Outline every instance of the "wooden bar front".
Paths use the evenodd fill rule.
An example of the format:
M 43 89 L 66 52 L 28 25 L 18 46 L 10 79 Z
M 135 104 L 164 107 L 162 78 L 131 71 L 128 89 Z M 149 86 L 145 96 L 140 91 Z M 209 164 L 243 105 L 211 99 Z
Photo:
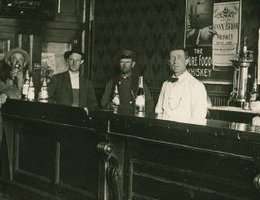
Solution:
M 76 108 L 64 106 L 21 101 L 9 100 L 2 109 L 5 126 L 5 132 L 9 161 L 8 165 L 3 161 L 4 167 L 13 170 L 13 175 L 9 176 L 3 175 L 0 182 L 9 186 L 12 191 L 22 192 L 32 199 L 88 199 L 109 200 L 144 199 L 149 200 L 160 199 L 164 200 L 171 199 L 220 199 L 225 200 L 240 199 L 256 200 L 260 198 L 259 188 L 260 184 L 260 127 L 237 123 L 213 120 L 182 122 L 169 121 L 160 119 L 154 115 L 139 117 L 134 115 L 114 114 L 108 111 L 90 111 L 88 115 L 83 108 Z M 15 137 L 10 137 L 10 131 Z

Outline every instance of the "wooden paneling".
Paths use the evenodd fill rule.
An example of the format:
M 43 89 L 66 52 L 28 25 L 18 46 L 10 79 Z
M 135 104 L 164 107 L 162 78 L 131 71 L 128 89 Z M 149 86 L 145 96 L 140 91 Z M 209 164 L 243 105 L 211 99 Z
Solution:
M 257 186 L 259 182 L 260 163 L 259 159 L 260 155 L 260 127 L 222 121 L 207 120 L 202 122 L 183 123 L 165 120 L 160 120 L 155 114 L 148 114 L 143 117 L 121 113 L 115 114 L 111 112 L 96 110 L 87 115 L 83 108 L 74 108 L 66 106 L 14 100 L 9 100 L 2 108 L 3 119 L 5 123 L 9 122 L 9 129 L 5 126 L 6 133 L 9 137 L 8 143 L 14 140 L 14 148 L 8 149 L 14 157 L 9 160 L 9 165 L 13 165 L 14 175 L 11 180 L 6 177 L 0 177 L 0 183 L 4 180 L 8 187 L 19 188 L 23 192 L 28 194 L 28 199 L 62 199 L 66 200 L 73 199 L 81 200 L 85 199 L 94 200 L 144 199 L 148 200 L 155 199 L 166 200 L 170 199 L 195 200 L 206 199 L 221 200 L 258 200 L 260 196 Z M 20 192 L 12 194 L 20 197 Z M 14 132 L 14 138 L 10 137 Z
M 7 142 L 14 141 L 14 153 L 9 153 L 9 165 L 9 169 L 14 168 L 13 175 L 11 179 L 13 184 L 23 184 L 30 192 L 35 191 L 42 191 L 41 196 L 46 198 L 58 196 L 62 199 L 78 199 L 76 200 L 87 199 L 92 200 L 97 199 L 98 185 L 98 154 L 96 147 L 100 140 L 99 136 L 94 128 L 95 120 L 89 118 L 83 109 L 68 107 L 60 107 L 56 105 L 17 101 L 18 104 L 14 104 L 8 108 L 10 112 L 5 118 L 8 123 L 10 128 L 5 128 L 6 132 L 9 136 Z M 13 138 L 11 135 L 12 130 L 15 132 Z M 10 127 L 16 127 L 15 129 L 11 129 Z M 9 148 L 7 152 L 12 152 Z
M 259 169 L 255 163 L 255 155 L 251 150 L 259 146 L 248 138 L 241 135 L 243 138 L 233 135 L 231 130 L 222 130 L 207 126 L 207 128 L 203 130 L 196 126 L 187 125 L 184 129 L 181 124 L 175 123 L 171 126 L 169 122 L 164 124 L 147 119 L 133 120 L 127 117 L 119 116 L 121 117 L 112 116 L 110 122 L 109 136 L 111 145 L 113 145 L 115 150 L 112 156 L 118 160 L 119 171 L 123 172 L 124 188 L 124 199 L 143 199 L 147 200 L 154 199 L 166 200 L 171 199 L 175 200 L 205 199 L 224 200 L 259 199 L 259 194 L 252 185 L 254 177 Z M 119 150 L 123 146 L 125 147 L 123 155 L 118 154 Z

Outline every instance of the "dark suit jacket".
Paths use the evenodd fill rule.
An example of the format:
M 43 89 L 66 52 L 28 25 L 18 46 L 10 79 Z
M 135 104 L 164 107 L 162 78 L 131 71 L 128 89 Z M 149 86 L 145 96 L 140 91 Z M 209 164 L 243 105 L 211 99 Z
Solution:
M 65 71 L 67 72 L 60 73 L 53 76 L 51 81 L 49 85 L 48 86 L 49 97 L 49 101 L 52 102 L 59 104 L 68 105 L 72 105 L 73 102 L 73 98 L 72 89 L 70 78 L 69 71 Z M 80 81 L 79 85 L 80 89 L 79 94 L 79 106 L 82 107 L 87 107 L 90 109 L 97 107 L 97 102 L 94 89 L 92 82 L 88 79 L 80 76 Z

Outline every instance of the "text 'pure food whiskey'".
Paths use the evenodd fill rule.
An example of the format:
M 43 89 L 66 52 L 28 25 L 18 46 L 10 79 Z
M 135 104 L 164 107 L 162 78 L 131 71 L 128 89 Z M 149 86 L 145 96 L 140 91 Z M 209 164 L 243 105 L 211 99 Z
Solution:
M 144 115 L 145 109 L 145 96 L 144 87 L 143 80 L 143 76 L 139 76 L 139 80 L 138 87 L 136 94 L 135 105 L 135 110 L 136 114 L 140 115 L 140 114 Z

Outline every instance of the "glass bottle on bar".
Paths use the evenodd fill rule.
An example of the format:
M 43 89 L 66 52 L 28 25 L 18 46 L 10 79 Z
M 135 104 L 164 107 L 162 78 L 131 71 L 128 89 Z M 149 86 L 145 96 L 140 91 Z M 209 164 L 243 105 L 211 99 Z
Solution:
M 113 96 L 112 103 L 113 112 L 116 113 L 118 112 L 118 108 L 120 104 L 120 98 L 119 93 L 118 86 L 117 83 L 114 87 L 114 92 Z
M 30 80 L 29 74 L 29 70 L 26 70 L 26 72 L 23 85 L 22 90 L 22 98 L 23 100 L 27 100 L 28 98 L 29 83 L 29 78 Z
M 145 95 L 143 83 L 143 76 L 139 76 L 139 80 L 138 87 L 136 94 L 135 105 L 135 110 L 136 114 L 140 115 L 141 114 L 143 115 L 145 111 Z
M 39 93 L 39 98 L 38 96 L 39 102 L 47 103 L 48 101 L 48 97 L 49 99 L 48 93 L 47 82 L 46 77 L 44 77 L 43 82 L 41 89 Z
M 31 76 L 30 79 L 28 91 L 28 100 L 30 101 L 34 101 L 35 99 L 35 90 L 33 82 L 33 78 Z
M 252 89 L 250 93 L 250 102 L 257 101 L 258 99 L 259 94 L 258 93 L 257 80 L 255 77 L 255 80 L 254 80 Z

